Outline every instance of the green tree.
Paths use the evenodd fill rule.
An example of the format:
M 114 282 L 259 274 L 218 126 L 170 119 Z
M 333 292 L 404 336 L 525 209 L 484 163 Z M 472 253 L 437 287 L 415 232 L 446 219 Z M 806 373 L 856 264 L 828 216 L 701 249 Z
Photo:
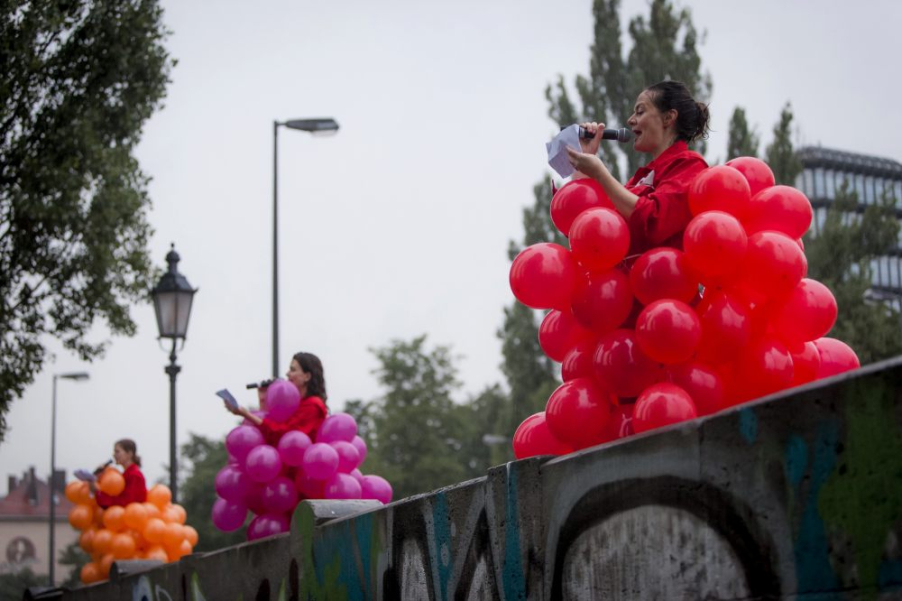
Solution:
M 727 154 L 727 160 L 742 156 L 757 157 L 759 148 L 759 137 L 749 126 L 746 117 L 745 110 L 740 107 L 736 107 L 730 120 L 729 127 Z
M 146 298 L 153 276 L 146 246 L 150 232 L 146 217 L 150 202 L 146 192 L 147 180 L 133 155 L 144 123 L 162 102 L 172 63 L 162 43 L 167 34 L 162 22 L 162 12 L 155 0 L 43 0 L 8 4 L 0 20 L 0 274 L 0 331 L 5 332 L 0 343 L 0 440 L 6 428 L 5 415 L 12 400 L 21 396 L 46 359 L 45 335 L 51 335 L 86 361 L 102 355 L 107 342 L 90 342 L 87 335 L 96 322 L 104 321 L 113 335 L 133 335 L 135 330 L 129 306 Z
M 81 581 L 80 576 L 82 567 L 91 561 L 91 557 L 81 548 L 77 539 L 61 550 L 59 563 L 64 566 L 70 566 L 68 575 L 61 584 L 62 587 L 74 588 L 81 585 Z
M 368 434 L 368 452 L 365 473 L 376 473 L 386 478 L 392 485 L 396 499 L 427 491 L 464 480 L 468 474 L 463 453 L 466 425 L 460 407 L 454 403 L 451 394 L 461 386 L 449 347 L 439 346 L 427 350 L 424 335 L 408 341 L 394 340 L 386 347 L 371 349 L 380 364 L 374 372 L 385 393 L 367 405 L 366 413 L 371 417 L 372 429 Z
M 837 192 L 835 199 L 829 209 L 823 226 L 817 235 L 809 233 L 804 241 L 809 265 L 808 277 L 820 281 L 832 291 L 837 301 L 839 312 L 836 324 L 829 335 L 844 341 L 855 350 L 863 364 L 902 354 L 902 324 L 899 313 L 890 305 L 877 299 L 870 293 L 873 273 L 872 262 L 896 247 L 900 226 L 895 216 L 896 200 L 889 189 L 885 190 L 879 203 L 867 206 L 861 213 L 857 195 L 846 180 Z
M 216 493 L 213 485 L 216 475 L 228 462 L 228 453 L 223 439 L 215 441 L 191 432 L 189 441 L 181 446 L 181 457 L 188 462 L 185 480 L 180 485 L 180 504 L 185 508 L 187 515 L 186 523 L 197 530 L 199 538 L 195 551 L 202 552 L 223 548 L 244 542 L 245 538 L 243 531 L 223 532 L 217 529 L 212 522 L 212 507 L 216 499 Z
M 793 116 L 790 103 L 787 102 L 782 111 L 780 119 L 774 129 L 774 138 L 766 150 L 766 161 L 775 175 L 775 184 L 794 186 L 797 176 L 804 170 L 801 162 L 794 150 L 791 138 L 791 127 Z
M 10 573 L 0 574 L 0 600 L 6 601 L 19 600 L 24 598 L 24 593 L 27 588 L 36 587 L 48 586 L 48 581 L 46 576 L 37 576 L 29 567 L 25 569 Z

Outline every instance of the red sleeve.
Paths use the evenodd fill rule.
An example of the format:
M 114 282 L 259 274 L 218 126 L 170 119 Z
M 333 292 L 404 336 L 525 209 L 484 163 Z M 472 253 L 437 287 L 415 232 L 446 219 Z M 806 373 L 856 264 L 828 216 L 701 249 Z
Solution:
M 688 203 L 688 186 L 699 173 L 707 168 L 707 163 L 698 155 L 675 159 L 660 175 L 656 174 L 654 187 L 644 186 L 633 191 L 640 197 L 629 220 L 629 226 L 631 238 L 630 254 L 638 254 L 659 246 L 671 246 L 682 249 L 682 234 L 692 217 Z
M 283 434 L 292 430 L 298 430 L 307 434 L 311 439 L 315 439 L 315 435 L 327 414 L 326 404 L 318 397 L 313 396 L 302 399 L 297 411 L 285 422 L 278 423 L 266 418 L 259 427 L 268 444 L 275 446 Z
M 133 463 L 123 474 L 125 485 L 123 492 L 115 496 L 109 495 L 98 490 L 95 494 L 95 499 L 100 507 L 105 508 L 115 505 L 124 507 L 133 502 L 145 502 L 147 494 L 145 479 L 141 471 Z

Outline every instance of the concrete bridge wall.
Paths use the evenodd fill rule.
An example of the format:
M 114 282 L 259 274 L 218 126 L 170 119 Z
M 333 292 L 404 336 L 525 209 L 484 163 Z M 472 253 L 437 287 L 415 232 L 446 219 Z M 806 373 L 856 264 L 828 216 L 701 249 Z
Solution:
M 211 553 L 186 557 L 179 562 L 62 594 L 66 600 L 373 599 L 475 600 L 554 599 L 902 599 L 902 359 L 895 359 L 701 420 L 555 459 L 535 458 L 495 467 L 482 478 L 382 507 L 374 502 L 308 502 L 297 507 L 290 534 Z

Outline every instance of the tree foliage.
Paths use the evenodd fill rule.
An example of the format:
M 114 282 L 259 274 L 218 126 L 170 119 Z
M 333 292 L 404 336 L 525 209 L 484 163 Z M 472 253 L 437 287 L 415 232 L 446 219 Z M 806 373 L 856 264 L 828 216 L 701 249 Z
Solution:
M 729 125 L 727 155 L 727 160 L 742 156 L 757 157 L 759 150 L 759 137 L 749 125 L 746 118 L 745 110 L 740 107 L 736 107 L 731 117 Z
M 144 124 L 163 100 L 172 62 L 162 44 L 166 34 L 157 0 L 36 0 L 7 4 L 0 21 L 0 293 L 0 331 L 0 438 L 5 430 L 4 416 L 10 402 L 21 394 L 43 365 L 47 352 L 42 336 L 49 333 L 86 361 L 101 355 L 107 343 L 88 341 L 87 334 L 96 321 L 104 321 L 113 335 L 132 335 L 136 330 L 128 308 L 146 297 L 152 273 L 146 246 L 150 232 L 146 217 L 150 202 L 145 189 L 148 181 L 132 154 Z
M 212 521 L 212 507 L 216 499 L 216 493 L 213 485 L 216 475 L 228 462 L 228 453 L 223 439 L 215 441 L 191 432 L 189 441 L 181 446 L 181 457 L 188 462 L 187 476 L 180 485 L 180 504 L 185 508 L 187 515 L 187 523 L 197 530 L 199 538 L 195 551 L 200 552 L 222 548 L 244 542 L 245 538 L 243 530 L 232 532 L 223 532 L 216 528 Z
M 775 184 L 794 186 L 796 178 L 803 170 L 801 162 L 794 150 L 791 138 L 791 127 L 793 116 L 791 105 L 787 102 L 781 113 L 780 119 L 774 129 L 774 138 L 766 150 L 766 161 L 775 175 Z
M 48 586 L 48 579 L 46 575 L 36 575 L 29 567 L 15 572 L 0 574 L 0 600 L 16 600 L 23 599 L 25 590 L 31 587 L 43 587 Z
M 860 214 L 857 195 L 846 180 L 837 192 L 835 198 L 828 211 L 824 224 L 816 236 L 810 233 L 805 242 L 809 268 L 808 277 L 818 280 L 829 288 L 836 298 L 839 309 L 838 321 L 829 335 L 844 341 L 855 350 L 863 364 L 902 354 L 902 322 L 898 311 L 875 296 L 872 290 L 873 262 L 896 247 L 900 226 L 895 216 L 896 200 L 889 189 L 884 192 L 879 202 L 868 206 Z

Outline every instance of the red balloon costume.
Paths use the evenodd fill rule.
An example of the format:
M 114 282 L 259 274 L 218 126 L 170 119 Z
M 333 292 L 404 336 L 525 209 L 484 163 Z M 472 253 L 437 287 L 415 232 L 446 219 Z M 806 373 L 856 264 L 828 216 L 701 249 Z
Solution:
M 125 487 L 119 495 L 109 495 L 99 490 L 95 494 L 95 498 L 98 505 L 102 508 L 107 508 L 111 506 L 119 506 L 124 507 L 133 502 L 139 502 L 144 503 L 147 499 L 147 492 L 145 479 L 137 464 L 133 463 L 124 470 L 123 475 L 125 482 Z
M 294 430 L 302 431 L 312 439 L 315 439 L 316 434 L 327 415 L 327 409 L 323 400 L 317 396 L 309 396 L 302 399 L 296 412 L 287 420 L 281 423 L 265 417 L 259 428 L 268 444 L 275 446 L 284 433 Z

